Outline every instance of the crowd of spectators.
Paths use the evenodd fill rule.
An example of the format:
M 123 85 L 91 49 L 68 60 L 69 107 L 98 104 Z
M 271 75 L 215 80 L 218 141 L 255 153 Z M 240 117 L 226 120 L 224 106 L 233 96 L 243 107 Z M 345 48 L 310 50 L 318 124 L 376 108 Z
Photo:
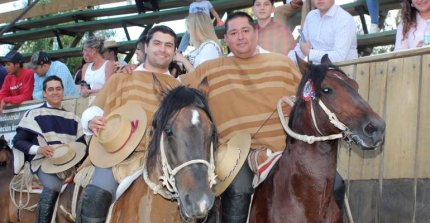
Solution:
M 27 65 L 22 54 L 16 51 L 11 51 L 4 56 L 0 58 L 0 114 L 6 104 L 19 104 L 27 100 L 44 99 L 43 94 L 42 83 L 47 77 L 55 75 L 62 79 L 64 86 L 64 93 L 65 97 L 78 96 L 86 97 L 98 92 L 109 78 L 124 67 L 128 70 L 143 70 L 146 52 L 145 48 L 145 35 L 138 40 L 135 51 L 138 65 L 130 65 L 125 61 L 118 57 L 118 43 L 113 40 L 105 41 L 102 37 L 90 36 L 83 43 L 82 53 L 83 57 L 81 65 L 72 74 L 66 64 L 51 58 L 49 54 L 43 51 L 35 52 Z M 303 4 L 303 0 L 286 0 L 282 6 L 274 7 L 275 0 L 253 0 L 252 11 L 256 19 L 255 23 L 258 34 L 258 48 L 263 52 L 274 52 L 286 55 L 295 63 L 296 55 L 314 63 L 319 63 L 323 55 L 327 54 L 332 62 L 337 62 L 357 58 L 357 32 L 354 18 L 339 6 L 335 4 L 334 0 L 311 0 L 315 9 L 310 11 L 306 17 L 298 39 L 294 39 L 292 32 L 297 24 L 292 23 L 294 14 L 299 12 Z M 190 5 L 189 14 L 186 19 L 186 26 L 187 30 L 179 45 L 172 62 L 169 66 L 170 73 L 176 77 L 181 74 L 192 72 L 196 67 L 205 62 L 226 55 L 215 32 L 211 15 L 215 18 L 216 25 L 223 24 L 222 18 L 209 1 L 196 0 Z M 395 45 L 395 50 L 401 50 L 415 48 L 423 46 L 424 30 L 430 17 L 430 1 L 402 0 L 401 20 L 397 30 Z M 369 33 L 379 32 L 379 0 L 366 0 L 371 21 Z M 183 54 L 188 46 L 194 47 L 187 54 Z M 158 11 L 159 7 L 153 1 L 154 11 Z M 144 1 L 135 1 L 139 5 Z

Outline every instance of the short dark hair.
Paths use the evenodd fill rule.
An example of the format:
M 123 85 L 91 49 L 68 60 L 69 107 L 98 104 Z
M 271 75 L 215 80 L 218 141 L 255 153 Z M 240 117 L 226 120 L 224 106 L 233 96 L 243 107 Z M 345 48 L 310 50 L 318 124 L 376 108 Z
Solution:
M 148 44 L 153 37 L 156 32 L 162 32 L 162 33 L 171 35 L 174 38 L 175 50 L 178 45 L 178 41 L 176 33 L 169 27 L 164 25 L 160 25 L 154 27 L 149 30 L 147 35 L 146 36 L 145 43 Z
M 252 18 L 248 13 L 240 11 L 238 11 L 229 15 L 226 20 L 225 25 L 225 35 L 228 31 L 228 25 L 230 21 L 236 18 L 241 18 L 239 17 L 247 18 L 248 21 L 251 26 L 255 29 L 255 24 Z
M 274 5 L 275 0 L 270 0 L 271 4 Z M 256 0 L 253 0 L 253 5 L 254 5 Z
M 46 91 L 46 87 L 47 83 L 48 82 L 53 80 L 61 82 L 60 83 L 62 88 L 64 89 L 63 83 L 61 79 L 62 78 L 57 77 L 59 76 L 53 75 L 52 76 L 48 76 L 43 82 L 43 91 Z

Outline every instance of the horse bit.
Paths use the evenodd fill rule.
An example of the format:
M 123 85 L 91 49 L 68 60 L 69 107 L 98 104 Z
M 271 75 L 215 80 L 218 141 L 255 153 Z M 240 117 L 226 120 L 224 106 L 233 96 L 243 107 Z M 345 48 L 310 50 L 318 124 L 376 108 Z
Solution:
M 176 188 L 174 176 L 181 170 L 187 166 L 198 163 L 206 165 L 208 168 L 208 178 L 209 184 L 211 188 L 216 182 L 215 168 L 215 164 L 213 152 L 213 142 L 211 142 L 210 151 L 210 163 L 206 160 L 200 159 L 196 159 L 188 161 L 172 169 L 168 162 L 165 151 L 164 146 L 164 133 L 162 133 L 160 141 L 160 148 L 162 167 L 163 174 L 160 178 L 162 184 L 156 184 L 150 180 L 147 171 L 146 164 L 143 172 L 144 180 L 148 185 L 154 192 L 154 194 L 159 194 L 165 198 L 171 200 L 177 199 L 179 196 L 177 188 Z M 163 190 L 164 186 L 167 190 Z

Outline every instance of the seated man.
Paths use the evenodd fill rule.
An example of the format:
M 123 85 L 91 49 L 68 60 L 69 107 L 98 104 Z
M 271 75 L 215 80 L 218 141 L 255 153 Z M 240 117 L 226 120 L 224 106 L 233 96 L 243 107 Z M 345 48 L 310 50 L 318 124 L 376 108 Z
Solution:
M 338 62 L 358 58 L 357 49 L 356 24 L 352 16 L 339 6 L 334 4 L 334 0 L 313 0 L 313 3 L 317 9 L 310 11 L 307 15 L 304 23 L 303 32 L 304 36 L 301 36 L 301 40 L 296 46 L 294 50 L 290 51 L 288 56 L 291 60 L 296 61 L 296 52 L 303 60 L 306 56 L 310 62 L 319 63 L 324 55 L 328 53 L 329 59 L 333 62 Z
M 43 82 L 47 77 L 55 75 L 61 78 L 62 82 L 64 86 L 64 96 L 78 96 L 79 94 L 75 86 L 72 75 L 67 66 L 63 63 L 59 61 L 52 61 L 48 54 L 42 51 L 33 54 L 31 58 L 31 62 L 30 66 L 35 72 L 34 78 L 34 82 L 33 99 L 43 99 L 42 94 L 42 88 Z
M 115 64 L 118 66 L 125 65 L 128 64 L 123 60 L 119 60 L 118 57 L 118 44 L 116 41 L 110 40 L 112 41 L 105 41 L 104 44 L 104 48 L 105 50 L 103 54 L 103 58 L 106 60 L 109 60 L 115 62 L 119 62 Z
M 4 107 L 6 103 L 14 104 L 18 105 L 27 100 L 32 100 L 32 94 L 34 85 L 34 81 L 33 72 L 31 69 L 23 68 L 24 58 L 19 52 L 15 51 L 11 51 L 5 55 L 7 56 L 0 57 L 0 62 L 5 63 L 5 67 L 8 73 L 5 79 L 2 87 L 0 91 L 0 114 L 2 114 Z
M 253 6 L 252 8 L 253 12 L 257 18 L 257 23 L 256 28 L 258 31 L 258 45 L 262 47 L 262 48 L 271 52 L 275 52 L 287 55 L 289 51 L 295 47 L 295 41 L 290 29 L 282 24 L 272 20 L 271 15 L 274 11 L 274 0 L 253 0 Z
M 16 130 L 16 134 L 12 141 L 15 148 L 25 153 L 26 161 L 30 161 L 31 171 L 38 176 L 43 186 L 43 190 L 39 201 L 37 213 L 36 222 L 43 223 L 50 223 L 57 198 L 62 187 L 64 179 L 70 176 L 73 172 L 73 167 L 82 160 L 86 153 L 85 151 L 86 147 L 85 139 L 80 125 L 78 116 L 71 112 L 64 110 L 61 105 L 64 94 L 64 90 L 62 82 L 60 78 L 54 75 L 46 78 L 43 83 L 43 95 L 47 101 L 41 107 L 28 111 L 21 120 Z M 55 163 L 54 158 L 58 158 L 59 154 L 55 152 L 60 147 L 67 150 L 71 157 L 63 157 L 69 162 Z M 50 161 L 54 164 L 49 165 Z M 56 168 L 52 168 L 55 164 Z

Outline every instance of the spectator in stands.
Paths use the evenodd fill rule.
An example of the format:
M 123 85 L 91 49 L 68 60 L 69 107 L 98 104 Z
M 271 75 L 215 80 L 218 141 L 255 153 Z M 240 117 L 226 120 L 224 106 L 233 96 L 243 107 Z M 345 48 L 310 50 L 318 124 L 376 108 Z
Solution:
M 274 17 L 274 21 L 279 23 L 289 28 L 290 30 L 294 30 L 295 26 L 300 24 L 300 19 L 293 20 L 292 18 L 301 8 L 303 4 L 303 0 L 286 0 L 285 2 L 284 0 L 284 5 L 279 6 L 275 8 Z
M 412 0 L 403 0 L 402 3 L 401 16 L 402 20 L 397 29 L 396 39 L 395 46 L 395 51 L 398 50 L 409 49 L 413 48 L 422 47 L 424 42 L 423 43 L 424 35 L 424 31 L 426 27 L 426 20 L 430 19 L 430 1 Z
M 115 62 L 117 66 L 119 66 L 127 64 L 124 60 L 119 60 L 118 57 L 118 43 L 115 41 L 112 40 L 108 41 L 104 41 L 104 48 L 105 50 L 103 54 L 103 58 L 107 60 Z
M 96 97 L 93 105 L 84 111 L 81 120 L 85 134 L 94 134 L 100 137 L 106 127 L 108 133 L 118 129 L 107 129 L 110 127 L 116 128 L 119 126 L 113 126 L 108 124 L 107 116 L 123 108 L 127 103 L 137 103 L 132 109 L 142 109 L 147 115 L 147 126 L 144 121 L 135 125 L 136 129 L 131 138 L 125 140 L 119 151 L 112 153 L 105 152 L 104 156 L 96 156 L 104 150 L 103 147 L 95 137 L 91 142 L 89 148 L 89 156 L 95 167 L 94 173 L 91 181 L 84 190 L 81 210 L 77 211 L 76 222 L 105 222 L 109 207 L 115 196 L 118 185 L 118 175 L 114 175 L 117 164 L 128 165 L 122 161 L 126 159 L 134 159 L 139 162 L 143 157 L 149 137 L 143 136 L 151 131 L 149 127 L 152 120 L 152 114 L 154 114 L 159 102 L 156 98 L 156 94 L 152 87 L 153 83 L 153 75 L 155 75 L 164 87 L 173 87 L 178 85 L 179 81 L 169 75 L 168 66 L 173 58 L 177 44 L 177 38 L 175 32 L 167 26 L 160 25 L 152 28 L 148 33 L 145 43 L 146 58 L 142 71 L 136 71 L 129 75 L 115 75 L 110 79 Z M 130 109 L 123 111 L 120 115 L 130 114 Z M 99 166 L 100 160 L 106 160 L 109 162 Z M 138 123 L 135 117 L 134 115 L 132 123 Z M 133 173 L 136 169 L 128 169 L 129 173 Z
M 221 26 L 224 24 L 219 15 L 210 2 L 211 1 L 203 0 L 194 0 L 194 1 L 189 7 L 189 14 L 196 13 L 205 13 L 209 17 L 211 13 L 213 17 L 215 17 L 217 22 L 217 26 Z M 182 53 L 186 50 L 189 44 L 190 40 L 189 32 L 185 32 L 182 38 L 178 48 L 179 52 Z
M 72 75 L 67 66 L 63 63 L 59 61 L 52 61 L 48 54 L 45 52 L 41 51 L 33 54 L 30 63 L 30 67 L 35 71 L 34 78 L 34 82 L 33 99 L 43 99 L 43 82 L 47 77 L 55 75 L 61 78 L 62 82 L 64 86 L 64 96 L 78 96 L 79 94 L 75 86 Z
M 155 12 L 160 10 L 159 7 L 158 0 L 135 0 L 136 5 L 137 9 L 137 10 L 139 14 L 147 12 L 146 11 L 144 6 L 144 2 L 150 2 L 152 7 L 152 10 Z
M 24 58 L 19 52 L 15 51 L 11 51 L 4 56 L 5 57 L 0 57 L 0 62 L 5 62 L 5 67 L 8 73 L 1 88 L 0 93 L 0 113 L 2 115 L 5 104 L 8 103 L 17 105 L 27 100 L 31 100 L 34 86 L 34 74 L 32 70 L 27 68 L 23 68 Z
M 74 79 L 75 85 L 80 85 L 82 76 L 82 69 L 83 67 L 86 63 L 85 59 L 83 59 L 82 58 L 81 63 L 77 69 L 75 70 Z
M 256 28 L 258 32 L 258 45 L 266 50 L 283 54 L 288 56 L 288 52 L 295 47 L 295 41 L 289 28 L 279 23 L 272 20 L 271 15 L 275 9 L 274 4 L 274 0 L 253 0 L 253 5 L 252 9 L 254 14 L 257 18 L 257 23 Z
M 371 18 L 371 25 L 369 31 L 369 33 L 376 33 L 380 31 L 379 25 L 379 0 L 366 0 L 366 2 L 370 18 Z
M 339 6 L 334 3 L 334 0 L 312 0 L 317 9 L 310 11 L 307 15 L 304 23 L 303 30 L 304 35 L 296 46 L 294 50 L 290 51 L 288 56 L 291 60 L 296 61 L 295 52 L 302 58 L 307 57 L 310 62 L 316 63 L 320 63 L 323 56 L 327 54 L 332 62 L 336 62 L 358 58 L 357 48 L 356 23 L 351 15 Z
M 198 12 L 200 13 L 193 13 L 188 16 L 186 20 L 187 29 L 190 35 L 190 39 L 191 45 L 195 47 L 195 49 L 189 55 L 188 59 L 181 54 L 177 52 L 173 60 L 183 64 L 188 73 L 189 72 L 193 71 L 195 67 L 208 60 L 214 59 L 222 56 L 222 51 L 220 46 L 219 41 L 209 16 L 207 14 Z
M 81 96 L 86 97 L 93 93 L 97 93 L 101 89 L 108 78 L 113 74 L 115 70 L 115 66 L 114 62 L 110 61 L 104 59 L 102 55 L 104 51 L 104 41 L 101 37 L 91 36 L 84 42 L 83 49 L 83 57 L 87 63 L 83 66 L 82 71 L 81 92 Z
M 16 134 L 13 139 L 13 144 L 15 148 L 21 151 L 25 154 L 26 160 L 30 162 L 32 173 L 37 175 L 43 186 L 38 205 L 36 217 L 36 222 L 41 223 L 50 223 L 53 213 L 56 201 L 62 187 L 65 179 L 73 175 L 75 171 L 74 167 L 83 159 L 86 153 L 86 144 L 78 116 L 73 113 L 63 109 L 61 103 L 64 96 L 64 87 L 61 79 L 54 75 L 45 78 L 43 82 L 43 97 L 47 100 L 41 107 L 28 111 L 21 120 L 16 130 Z M 61 159 L 60 163 L 51 163 L 55 161 L 50 159 L 59 148 L 61 152 L 56 154 L 57 162 Z M 70 151 L 62 156 L 59 154 L 64 151 Z M 43 160 L 41 164 L 40 160 Z
M 0 90 L 2 86 L 5 78 L 8 72 L 7 71 L 4 67 L 4 66 L 0 64 Z

